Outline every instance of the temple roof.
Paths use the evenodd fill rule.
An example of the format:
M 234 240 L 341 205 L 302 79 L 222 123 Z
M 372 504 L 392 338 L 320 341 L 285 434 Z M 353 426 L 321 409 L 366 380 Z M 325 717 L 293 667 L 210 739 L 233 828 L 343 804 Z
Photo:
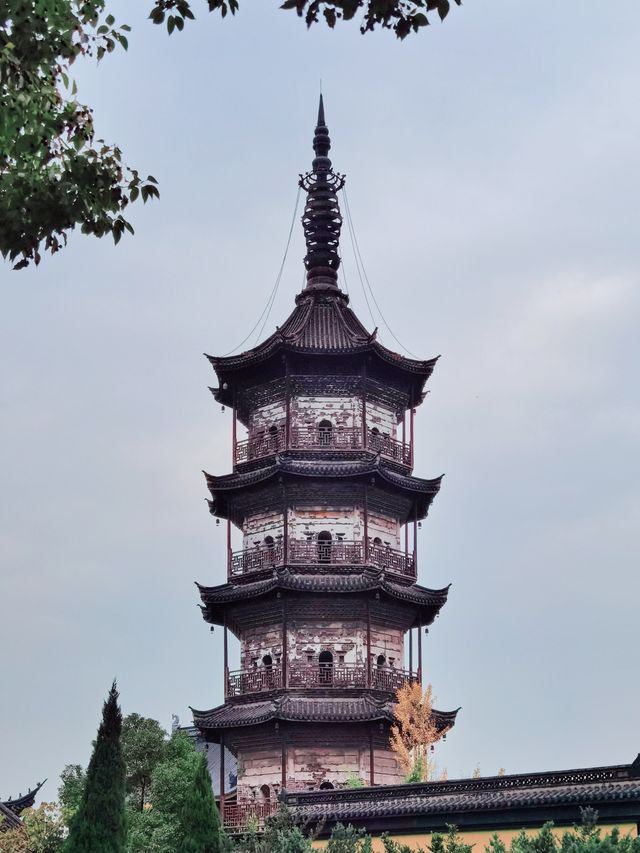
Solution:
M 429 626 L 447 601 L 449 586 L 436 591 L 416 584 L 403 585 L 389 581 L 383 573 L 367 570 L 357 574 L 295 574 L 284 568 L 273 576 L 262 580 L 240 584 L 228 583 L 212 587 L 197 584 L 204 607 L 205 621 L 222 624 L 226 605 L 268 595 L 274 592 L 285 591 L 308 593 L 361 593 L 379 591 L 395 599 L 415 605 L 421 616 L 421 624 L 425 627 Z
M 300 819 L 325 822 L 323 833 L 329 833 L 333 824 L 339 821 L 367 827 L 371 832 L 409 829 L 429 832 L 444 830 L 450 824 L 462 829 L 539 825 L 549 820 L 570 825 L 580 819 L 579 807 L 597 808 L 601 822 L 636 822 L 640 813 L 640 755 L 632 764 L 542 773 L 518 774 L 415 784 L 286 794 L 285 803 Z
M 34 788 L 27 791 L 24 795 L 21 792 L 18 797 L 12 798 L 2 801 L 2 805 L 3 805 L 18 816 L 24 809 L 33 807 L 36 796 L 46 781 L 46 779 L 35 786 Z
M 358 696 L 329 698 L 286 695 L 261 701 L 236 703 L 230 702 L 208 711 L 200 711 L 193 709 L 194 724 L 200 730 L 243 727 L 250 726 L 273 720 L 309 723 L 324 722 L 362 722 L 385 720 L 390 722 L 394 720 L 393 701 L 380 700 L 366 694 Z M 433 711 L 439 730 L 444 734 L 454 725 L 458 710 L 448 712 Z
M 213 500 L 210 504 L 211 514 L 224 516 L 227 511 L 224 493 L 246 489 L 284 475 L 294 478 L 299 477 L 319 479 L 352 479 L 376 476 L 386 483 L 414 498 L 418 497 L 418 518 L 424 518 L 435 496 L 440 488 L 442 476 L 431 479 L 420 478 L 403 473 L 384 461 L 378 454 L 363 451 L 363 457 L 359 460 L 346 459 L 325 461 L 295 458 L 291 453 L 276 455 L 274 463 L 250 470 L 217 476 L 203 472 Z
M 0 832 L 16 827 L 20 826 L 21 822 L 17 815 L 9 808 L 4 803 L 0 802 Z
M 296 297 L 296 307 L 284 323 L 269 337 L 255 348 L 239 354 L 223 357 L 207 356 L 220 380 L 220 387 L 214 390 L 215 399 L 226 405 L 232 405 L 233 396 L 231 389 L 223 387 L 235 381 L 229 378 L 229 374 L 260 364 L 278 352 L 282 351 L 312 355 L 371 354 L 381 363 L 411 375 L 407 379 L 414 388 L 414 405 L 420 401 L 424 385 L 434 369 L 437 359 L 419 360 L 405 357 L 386 348 L 376 340 L 376 331 L 370 334 L 348 306 L 348 297 L 336 288 L 329 291 L 304 291 Z

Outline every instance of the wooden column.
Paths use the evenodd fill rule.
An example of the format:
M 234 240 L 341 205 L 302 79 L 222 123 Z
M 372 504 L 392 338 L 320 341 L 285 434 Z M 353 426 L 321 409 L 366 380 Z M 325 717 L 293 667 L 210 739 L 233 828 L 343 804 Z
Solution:
M 422 617 L 420 613 L 419 617 L 418 632 L 418 680 L 422 688 L 423 677 L 422 676 Z
M 287 745 L 285 739 L 284 733 L 282 734 L 281 753 L 281 788 L 282 790 L 286 789 L 287 783 Z
M 369 553 L 368 519 L 368 484 L 364 483 L 364 500 L 363 504 L 364 516 L 363 522 L 364 538 L 364 560 L 365 564 L 368 563 Z
M 285 689 L 288 685 L 287 683 L 288 679 L 288 662 L 287 639 L 287 603 L 285 598 L 282 605 L 282 684 Z
M 223 817 L 224 814 L 225 784 L 225 754 L 224 733 L 221 731 L 220 738 L 220 808 L 220 812 Z
M 410 411 L 410 465 L 413 469 L 414 461 L 414 421 L 415 409 L 412 407 Z
M 282 501 L 283 523 L 283 560 L 285 567 L 288 563 L 288 510 L 286 489 L 284 485 L 282 487 Z
M 408 558 L 408 537 L 409 527 L 408 529 L 409 521 L 407 516 L 407 519 L 405 523 L 404 535 L 405 541 L 405 558 Z
M 406 449 L 406 411 L 404 409 L 402 419 L 402 459 L 404 463 Z
M 366 371 L 366 362 L 363 367 L 362 378 L 362 446 L 363 450 L 367 448 L 367 411 L 366 398 L 367 394 Z
M 412 676 L 413 673 L 413 628 L 409 628 L 409 671 Z
M 286 361 L 285 366 L 286 381 L 285 400 L 285 445 L 287 450 L 290 450 L 290 437 L 291 433 L 290 412 L 290 400 L 291 396 L 290 392 L 289 369 L 288 361 Z
M 370 727 L 369 734 L 369 742 L 370 764 L 370 784 L 372 787 L 375 783 L 375 767 L 374 752 L 373 731 L 373 727 Z
M 234 387 L 233 398 L 232 437 L 232 464 L 234 471 L 237 461 L 237 414 L 236 401 L 237 397 L 235 388 Z
M 232 560 L 231 537 L 231 521 L 229 518 L 227 521 L 227 569 L 228 579 L 231 579 L 232 573 Z
M 414 529 L 413 554 L 414 570 L 417 576 L 417 565 L 418 543 L 417 535 L 418 525 L 418 505 L 416 500 L 414 519 Z
M 366 616 L 367 624 L 366 647 L 367 660 L 366 669 L 366 681 L 367 687 L 371 687 L 372 664 L 371 657 L 371 629 L 370 606 L 370 600 L 367 596 Z
M 223 656 L 224 664 L 223 662 L 224 678 L 224 697 L 226 701 L 228 694 L 228 679 L 229 675 L 228 658 L 228 638 L 227 617 L 226 610 L 224 614 L 223 631 Z

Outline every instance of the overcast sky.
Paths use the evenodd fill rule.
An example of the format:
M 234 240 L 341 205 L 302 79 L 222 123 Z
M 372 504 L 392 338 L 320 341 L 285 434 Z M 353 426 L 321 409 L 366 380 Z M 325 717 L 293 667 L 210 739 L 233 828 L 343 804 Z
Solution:
M 23 273 L 0 269 L 0 471 L 1 622 L 0 797 L 16 794 L 46 776 L 45 799 L 54 799 L 62 765 L 87 761 L 107 688 L 117 675 L 124 710 L 155 717 L 169 728 L 173 712 L 189 723 L 188 706 L 211 708 L 222 700 L 222 635 L 201 621 L 194 580 L 215 585 L 225 579 L 225 534 L 207 512 L 202 471 L 229 472 L 231 419 L 205 390 L 214 377 L 201 352 L 227 353 L 246 336 L 264 307 L 279 268 L 293 211 L 298 173 L 309 168 L 319 81 L 322 77 L 335 168 L 347 173 L 350 205 L 369 278 L 388 323 L 407 348 L 422 358 L 442 354 L 416 421 L 416 475 L 447 476 L 420 535 L 420 583 L 437 588 L 452 582 L 450 598 L 425 642 L 426 672 L 443 710 L 463 706 L 455 729 L 437 755 L 451 775 L 544 770 L 630 762 L 640 750 L 638 654 L 640 467 L 638 164 L 639 139 L 640 7 L 637 0 L 541 2 L 530 0 L 469 0 L 445 21 L 400 44 L 390 32 L 361 37 L 355 25 L 311 29 L 269 0 L 243 0 L 237 18 L 221 21 L 193 2 L 200 19 L 171 37 L 145 19 L 150 1 L 110 0 L 115 16 L 133 25 L 128 55 L 117 51 L 98 68 L 76 65 L 81 97 L 95 108 L 98 135 L 122 145 L 127 162 L 159 178 L 162 200 L 131 211 L 137 234 L 118 245 L 74 234 L 66 251 Z M 302 280 L 303 234 L 298 223 L 265 337 L 287 316 Z M 353 307 L 368 327 L 379 324 L 381 341 L 397 348 L 378 317 L 368 315 L 346 231 L 341 244 Z

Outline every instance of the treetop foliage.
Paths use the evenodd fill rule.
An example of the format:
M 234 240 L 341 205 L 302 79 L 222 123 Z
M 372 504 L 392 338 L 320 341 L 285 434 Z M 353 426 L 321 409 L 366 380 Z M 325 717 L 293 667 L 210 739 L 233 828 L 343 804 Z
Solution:
M 361 20 L 360 29 L 362 35 L 377 28 L 390 29 L 402 40 L 412 32 L 416 32 L 430 24 L 428 13 L 436 12 L 443 21 L 451 10 L 451 0 L 284 0 L 280 8 L 286 10 L 295 10 L 298 16 L 304 18 L 308 27 L 318 22 L 321 14 L 328 27 L 333 28 L 338 21 L 349 21 L 360 15 Z M 156 24 L 166 23 L 169 34 L 176 30 L 183 30 L 186 20 L 194 18 L 190 0 L 155 0 L 149 17 Z M 239 8 L 238 0 L 203 0 L 210 12 L 219 12 L 224 19 L 228 13 L 235 14 Z M 463 0 L 453 0 L 458 6 Z
M 56 252 L 66 245 L 69 232 L 79 225 L 82 232 L 100 237 L 110 233 L 117 244 L 125 231 L 134 232 L 122 213 L 139 195 L 145 200 L 159 195 L 153 176 L 142 179 L 138 171 L 123 165 L 121 149 L 94 138 L 93 109 L 78 102 L 76 85 L 71 76 L 71 67 L 78 57 L 93 57 L 99 61 L 118 46 L 128 49 L 127 24 L 116 28 L 114 16 L 105 13 L 105 0 L 5 0 L 0 5 L 0 253 L 18 269 L 40 262 L 42 251 Z

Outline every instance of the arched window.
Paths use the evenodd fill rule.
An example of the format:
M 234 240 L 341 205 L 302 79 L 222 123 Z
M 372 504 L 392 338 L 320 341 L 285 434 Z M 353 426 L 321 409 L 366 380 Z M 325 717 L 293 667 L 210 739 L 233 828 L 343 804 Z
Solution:
M 260 795 L 262 800 L 266 801 L 271 799 L 271 788 L 265 784 L 260 787 Z
M 380 537 L 379 536 L 375 536 L 373 540 L 373 545 L 377 546 L 381 546 L 382 545 L 382 541 Z
M 271 670 L 272 668 L 273 663 L 271 655 L 267 654 L 265 654 L 262 659 L 262 663 L 265 668 L 266 669 Z
M 334 785 L 330 782 L 329 781 L 325 781 L 320 784 L 320 790 L 329 790 L 334 789 Z
M 332 547 L 332 534 L 327 530 L 319 532 L 317 539 L 318 562 L 323 563 L 331 563 Z
M 379 670 L 380 669 L 384 667 L 386 663 L 386 659 L 384 655 L 383 656 L 382 654 L 377 656 L 376 663 L 376 664 Z
M 321 684 L 327 685 L 331 685 L 333 681 L 333 656 L 331 652 L 327 650 L 320 651 L 319 660 L 319 679 Z
M 262 659 L 263 671 L 261 675 L 261 685 L 263 689 L 273 689 L 273 662 L 270 654 L 265 654 Z
M 269 535 L 264 538 L 264 543 L 267 549 L 271 550 L 274 548 L 275 544 L 274 538 Z
M 320 446 L 331 446 L 332 442 L 333 424 L 328 419 L 324 419 L 319 422 L 317 427 L 318 433 L 318 442 Z

